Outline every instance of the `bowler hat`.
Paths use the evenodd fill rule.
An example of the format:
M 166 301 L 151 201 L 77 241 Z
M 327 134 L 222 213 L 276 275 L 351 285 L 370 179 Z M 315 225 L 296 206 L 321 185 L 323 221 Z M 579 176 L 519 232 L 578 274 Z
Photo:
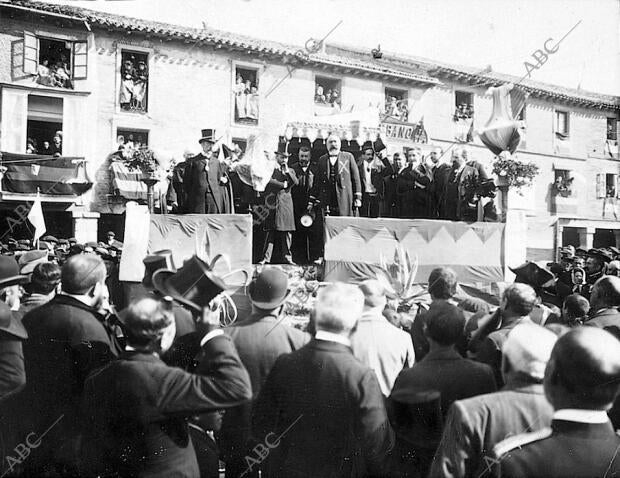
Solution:
M 59 242 L 57 238 L 51 235 L 47 235 L 43 237 L 42 236 L 41 240 L 46 242 L 53 243 L 57 244 Z
M 32 273 L 37 264 L 49 261 L 48 260 L 48 252 L 45 250 L 32 250 L 22 254 L 19 258 L 18 264 L 20 268 L 20 273 L 25 275 Z
M 176 268 L 173 261 L 171 250 L 160 250 L 146 256 L 143 260 L 143 262 L 145 269 L 144 275 L 142 281 L 143 286 L 147 288 L 152 288 L 153 286 L 152 277 L 156 271 L 163 269 L 176 272 Z
M 199 143 L 201 143 L 204 141 L 211 142 L 209 143 L 214 143 L 216 142 L 215 137 L 215 130 L 213 129 L 202 129 L 201 132 L 201 138 L 199 139 Z
M 4 302 L 0 301 L 0 331 L 10 334 L 21 339 L 27 339 L 28 335 L 24 327 L 21 322 L 15 319 L 11 310 L 9 306 Z
M 554 278 L 553 274 L 548 270 L 533 262 L 527 262 L 515 268 L 508 268 L 516 275 L 515 282 L 528 284 L 535 289 L 538 289 L 546 283 Z
M 260 274 L 249 284 L 249 294 L 251 301 L 257 308 L 267 310 L 276 308 L 283 304 L 291 294 L 291 290 L 288 287 L 288 275 L 280 269 L 269 267 L 262 270 Z
M 13 256 L 2 255 L 0 258 L 0 288 L 2 288 L 18 284 L 22 284 L 28 281 L 28 277 L 25 275 L 21 275 L 19 271 L 19 267 L 17 262 Z
M 611 261 L 613 258 L 611 254 L 603 249 L 591 249 L 587 251 L 587 257 L 595 257 L 600 259 L 601 260 L 606 263 Z
M 213 273 L 207 264 L 196 256 L 194 256 L 185 262 L 183 267 L 175 272 L 170 270 L 162 269 L 157 270 L 152 277 L 153 287 L 163 295 L 172 297 L 173 299 L 197 312 L 201 312 L 215 297 L 228 288 L 224 281 Z

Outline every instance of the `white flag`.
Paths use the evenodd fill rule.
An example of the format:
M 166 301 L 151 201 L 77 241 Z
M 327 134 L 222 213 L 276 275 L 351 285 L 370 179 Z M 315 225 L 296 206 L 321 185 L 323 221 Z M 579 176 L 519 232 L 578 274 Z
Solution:
M 37 241 L 46 231 L 45 222 L 40 199 L 39 193 L 37 193 L 37 196 L 28 214 L 27 219 L 35 228 L 34 238 L 33 241 Z

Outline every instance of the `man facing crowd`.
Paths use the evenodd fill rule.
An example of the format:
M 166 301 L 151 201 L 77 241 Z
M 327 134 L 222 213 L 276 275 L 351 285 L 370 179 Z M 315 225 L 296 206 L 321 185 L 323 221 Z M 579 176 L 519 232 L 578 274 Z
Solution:
M 369 142 L 362 147 L 362 155 L 358 163 L 359 171 L 363 194 L 362 195 L 362 206 L 360 212 L 361 217 L 377 218 L 380 214 L 380 204 L 384 196 L 383 183 L 383 179 L 392 172 L 392 167 L 386 158 L 382 157 L 380 161 L 375 156 L 375 151 L 372 143 Z

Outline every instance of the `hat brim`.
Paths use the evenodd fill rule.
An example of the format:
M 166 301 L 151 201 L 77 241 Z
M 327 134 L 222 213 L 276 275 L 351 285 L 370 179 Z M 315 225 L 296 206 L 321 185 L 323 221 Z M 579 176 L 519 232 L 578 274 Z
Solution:
M 198 143 L 201 144 L 203 142 L 208 142 L 212 144 L 215 144 L 215 140 L 213 138 L 207 137 L 203 137 L 198 140 Z
M 176 273 L 176 272 L 166 269 L 159 269 L 153 273 L 152 280 L 154 289 L 164 296 L 169 296 L 174 300 L 198 313 L 202 312 L 202 308 L 198 305 L 186 299 L 176 290 L 167 283 L 167 279 Z M 231 287 L 227 286 L 227 290 Z
M 290 157 L 292 155 L 289 153 L 287 153 L 275 151 L 274 153 L 277 157 L 278 156 Z
M 9 326 L 4 326 L 0 325 L 0 331 L 7 333 L 16 337 L 24 340 L 28 338 L 27 332 L 21 322 L 12 317 L 8 325 Z
M 288 288 L 284 296 L 280 298 L 270 302 L 264 302 L 256 301 L 253 299 L 251 294 L 249 294 L 250 300 L 252 304 L 256 307 L 260 309 L 266 310 L 275 309 L 283 304 L 289 299 L 292 294 L 292 290 Z
M 11 286 L 16 285 L 20 285 L 29 282 L 29 278 L 27 275 L 19 274 L 21 275 L 14 276 L 0 280 L 0 288 L 8 287 Z

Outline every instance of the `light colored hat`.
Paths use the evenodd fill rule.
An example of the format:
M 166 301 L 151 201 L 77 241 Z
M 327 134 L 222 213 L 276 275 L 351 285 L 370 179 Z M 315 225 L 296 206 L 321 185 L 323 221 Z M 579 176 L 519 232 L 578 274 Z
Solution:
M 543 379 L 546 366 L 557 338 L 555 334 L 541 326 L 531 323 L 523 323 L 516 326 L 509 334 L 503 348 L 503 353 L 508 360 L 512 368 L 516 371 L 522 372 L 535 379 L 539 380 Z

